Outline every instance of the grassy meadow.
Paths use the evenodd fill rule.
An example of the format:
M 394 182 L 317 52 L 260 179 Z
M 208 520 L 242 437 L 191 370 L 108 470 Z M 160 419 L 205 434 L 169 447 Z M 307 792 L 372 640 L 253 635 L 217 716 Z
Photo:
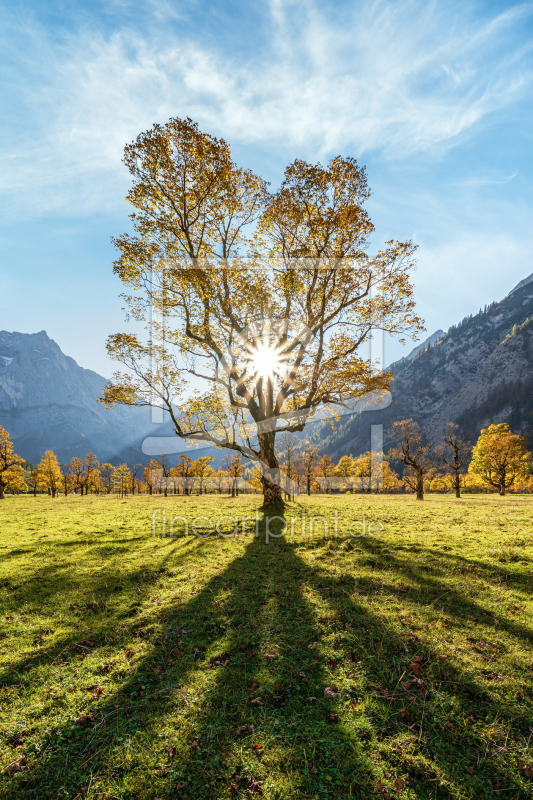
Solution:
M 286 507 L 287 536 L 267 540 L 259 496 L 207 497 L 8 497 L 0 506 L 0 798 L 16 798 L 195 798 L 330 798 L 481 798 L 492 795 L 510 800 L 533 797 L 533 674 L 531 576 L 533 561 L 533 497 L 472 495 L 460 499 L 432 494 L 420 504 L 410 496 L 356 496 L 303 496 Z M 172 537 L 161 536 L 163 509 L 168 517 L 227 517 L 218 524 L 223 535 L 231 533 L 232 517 L 249 518 L 236 535 L 196 537 L 175 519 Z M 328 538 L 320 521 L 309 536 L 310 519 L 316 514 L 329 521 Z M 281 519 L 270 521 L 270 532 L 280 533 Z

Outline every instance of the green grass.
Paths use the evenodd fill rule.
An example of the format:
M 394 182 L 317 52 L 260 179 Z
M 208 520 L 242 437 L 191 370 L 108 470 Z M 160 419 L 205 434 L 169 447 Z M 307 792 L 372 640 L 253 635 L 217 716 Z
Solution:
M 0 506 L 0 797 L 7 798 L 243 798 L 260 791 L 264 798 L 481 798 L 492 795 L 508 799 L 533 797 L 533 676 L 531 582 L 533 555 L 532 498 L 470 495 L 461 500 L 433 495 L 421 504 L 410 497 L 344 496 L 301 498 L 286 509 L 286 520 L 297 519 L 293 535 L 266 544 L 262 514 L 257 538 L 252 521 L 239 537 L 200 539 L 180 531 L 172 538 L 153 537 L 150 514 L 165 507 L 168 515 L 254 515 L 261 498 L 190 498 L 8 497 Z M 305 538 L 299 533 L 302 515 L 324 514 L 331 521 L 338 510 L 338 536 Z M 384 532 L 347 540 L 348 524 L 363 517 L 383 523 Z

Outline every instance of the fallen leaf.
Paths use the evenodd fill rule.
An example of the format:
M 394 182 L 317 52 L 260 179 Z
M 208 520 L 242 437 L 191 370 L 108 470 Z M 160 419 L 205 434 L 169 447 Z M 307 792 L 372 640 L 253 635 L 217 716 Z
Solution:
M 415 675 L 420 676 L 423 672 L 423 670 L 420 664 L 416 662 L 412 662 L 409 666 L 408 668 L 410 672 L 414 673 Z
M 532 767 L 528 766 L 523 767 L 523 771 L 524 775 L 528 778 L 532 778 L 533 776 L 533 771 Z
M 257 697 L 251 700 L 251 704 L 256 705 L 258 706 L 263 704 L 262 701 L 261 697 Z
M 273 653 L 268 653 L 264 655 L 264 658 L 268 660 L 271 660 L 275 658 L 275 654 Z
M 326 715 L 326 720 L 333 723 L 337 723 L 339 721 L 339 717 L 338 714 L 333 713 L 329 713 L 331 714 Z
M 12 763 L 6 767 L 7 774 L 12 774 L 23 771 L 27 768 L 27 759 L 23 758 L 18 761 Z
M 198 751 L 199 749 L 200 751 L 200 747 L 197 741 L 193 741 L 191 745 L 191 748 Z
M 308 645 L 308 649 L 313 650 L 315 650 L 318 644 L 318 642 L 312 642 L 312 643 Z
M 265 783 L 262 781 L 258 781 L 251 777 L 248 781 L 245 788 L 248 791 L 252 794 L 262 794 L 262 787 Z
M 307 700 L 307 702 L 315 702 L 317 698 L 315 697 L 308 697 Z
M 76 723 L 81 724 L 85 724 L 85 723 L 93 721 L 95 717 L 94 713 L 90 712 L 89 714 L 83 715 L 76 719 Z
M 248 691 L 252 692 L 256 690 L 254 689 L 257 689 L 259 685 L 258 684 L 254 682 L 250 688 L 251 689 Z
M 400 778 L 396 778 L 394 785 L 395 792 L 398 797 L 400 796 L 401 791 L 405 785 L 405 781 Z
M 451 722 L 450 721 L 446 721 L 444 724 L 444 727 L 448 730 L 450 731 L 453 730 L 453 726 Z
M 252 746 L 252 750 L 253 750 L 260 754 L 261 753 L 263 752 L 263 746 L 260 744 L 255 744 L 253 745 Z
M 250 724 L 238 726 L 235 731 L 237 735 L 242 736 L 249 734 L 251 734 L 255 732 L 255 726 Z
M 331 687 L 326 687 L 324 690 L 324 694 L 325 696 L 333 699 L 339 697 L 339 693 L 334 691 Z
M 335 659 L 332 658 L 327 661 L 327 665 L 333 670 L 335 670 L 336 669 L 338 665 L 338 661 Z
M 168 752 L 169 759 L 175 757 L 177 752 L 177 748 L 175 747 L 171 747 Z
M 404 707 L 405 708 L 400 709 L 400 713 L 403 718 L 407 718 L 409 717 L 409 713 L 408 709 Z
M 174 648 L 171 653 L 173 656 L 177 657 L 181 657 L 183 656 L 183 652 L 177 648 Z
M 35 667 L 35 664 L 32 662 L 28 662 L 27 664 L 23 666 L 23 670 L 27 671 Z

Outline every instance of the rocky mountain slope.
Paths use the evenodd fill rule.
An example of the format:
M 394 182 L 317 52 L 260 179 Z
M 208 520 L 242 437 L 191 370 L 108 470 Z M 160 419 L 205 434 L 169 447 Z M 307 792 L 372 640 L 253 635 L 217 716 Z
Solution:
M 423 348 L 412 360 L 397 362 L 389 367 L 395 377 L 391 387 L 392 401 L 386 409 L 365 411 L 347 418 L 333 434 L 322 428 L 323 447 L 332 455 L 348 453 L 355 455 L 370 449 L 370 425 L 383 424 L 387 443 L 393 421 L 410 418 L 419 422 L 425 435 L 431 440 L 439 439 L 445 424 L 450 421 L 458 422 L 468 440 L 475 440 L 481 428 L 491 423 L 509 421 L 515 431 L 527 436 L 533 445 L 533 402 L 530 390 L 533 385 L 533 283 L 530 275 L 500 302 L 496 302 L 476 315 L 465 318 L 434 344 Z
M 107 380 L 91 370 L 83 369 L 71 358 L 63 354 L 59 346 L 43 331 L 35 334 L 11 333 L 0 330 L 0 424 L 13 436 L 16 452 L 29 461 L 37 463 L 46 449 L 53 449 L 61 462 L 68 460 L 73 456 L 83 456 L 91 450 L 101 460 L 116 464 L 126 461 L 130 463 L 147 461 L 141 450 L 141 443 L 145 436 L 154 434 L 154 428 L 159 434 L 164 426 L 152 426 L 149 409 L 121 408 L 107 410 L 97 401 Z

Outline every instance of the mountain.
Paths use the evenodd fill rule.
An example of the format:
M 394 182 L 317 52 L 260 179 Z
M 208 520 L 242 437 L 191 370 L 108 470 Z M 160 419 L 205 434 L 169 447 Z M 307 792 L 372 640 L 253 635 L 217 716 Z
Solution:
M 439 329 L 410 351 L 408 355 L 397 361 L 385 368 L 385 372 L 399 367 L 400 365 L 404 365 L 408 362 L 410 362 L 421 352 L 432 346 L 445 336 L 444 331 Z
M 101 395 L 107 379 L 90 370 L 84 369 L 63 353 L 58 345 L 43 331 L 34 334 L 0 331 L 0 424 L 11 434 L 17 454 L 36 464 L 46 449 L 53 449 L 61 462 L 76 456 L 85 456 L 88 451 L 94 452 L 101 462 L 122 463 L 147 462 L 141 450 L 142 440 L 156 430 L 159 436 L 168 425 L 152 426 L 149 409 L 121 407 L 107 410 L 97 400 Z
M 481 428 L 493 423 L 508 421 L 515 432 L 523 434 L 533 445 L 533 277 L 529 276 L 518 284 L 502 301 L 493 303 L 483 311 L 465 318 L 442 336 L 435 337 L 435 342 L 422 348 L 413 357 L 400 360 L 389 368 L 394 377 L 391 387 L 392 400 L 388 408 L 364 411 L 344 418 L 336 431 L 331 433 L 323 424 L 321 431 L 321 444 L 325 451 L 336 456 L 346 453 L 357 455 L 370 449 L 370 425 L 384 425 L 385 450 L 390 444 L 392 422 L 411 417 L 419 423 L 425 436 L 433 441 L 439 438 L 446 423 L 452 421 L 458 423 L 468 441 L 475 441 Z

